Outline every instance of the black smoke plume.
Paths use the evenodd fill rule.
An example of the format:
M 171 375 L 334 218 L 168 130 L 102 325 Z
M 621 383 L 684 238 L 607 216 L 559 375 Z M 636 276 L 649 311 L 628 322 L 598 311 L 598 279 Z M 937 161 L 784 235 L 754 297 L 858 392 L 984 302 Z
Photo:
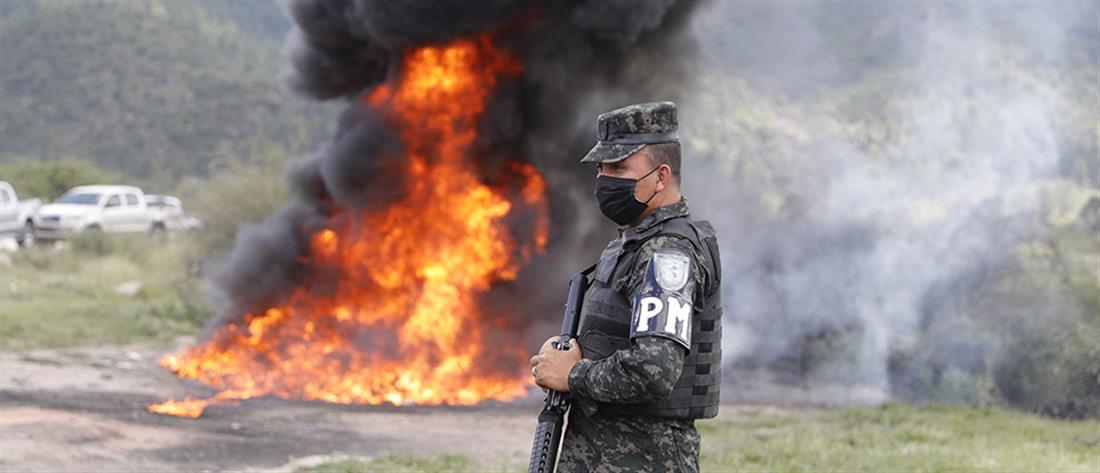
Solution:
M 516 81 L 501 84 L 487 103 L 473 153 L 479 158 L 477 172 L 487 183 L 512 178 L 503 164 L 507 158 L 532 162 L 548 180 L 551 217 L 550 242 L 546 255 L 528 265 L 516 281 L 500 284 L 482 298 L 492 312 L 512 314 L 513 333 L 523 333 L 529 346 L 554 331 L 561 295 L 556 291 L 584 261 L 593 257 L 614 231 L 598 215 L 591 197 L 591 171 L 576 163 L 594 141 L 594 114 L 632 101 L 655 100 L 647 95 L 653 76 L 667 77 L 677 72 L 666 65 L 648 74 L 626 74 L 656 54 L 671 54 L 692 6 L 670 0 L 639 2 L 602 0 L 537 2 L 504 0 L 477 2 L 475 7 L 469 1 L 297 0 L 285 6 L 296 24 L 285 45 L 290 66 L 282 78 L 288 89 L 309 99 L 348 101 L 333 140 L 312 155 L 291 164 L 286 175 L 293 196 L 283 209 L 261 224 L 242 227 L 228 261 L 215 277 L 227 304 L 215 327 L 279 303 L 301 280 L 309 235 L 323 227 L 340 208 L 368 209 L 386 207 L 407 189 L 399 170 L 403 143 L 378 113 L 358 103 L 363 94 L 395 74 L 405 50 L 486 32 L 523 62 L 524 72 Z M 511 225 L 524 226 L 522 215 Z

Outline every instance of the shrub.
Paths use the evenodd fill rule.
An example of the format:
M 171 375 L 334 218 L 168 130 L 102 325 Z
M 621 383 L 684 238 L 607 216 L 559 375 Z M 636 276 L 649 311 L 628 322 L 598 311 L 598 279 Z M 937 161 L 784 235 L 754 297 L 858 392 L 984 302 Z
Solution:
M 48 200 L 57 198 L 70 188 L 80 185 L 99 184 L 107 184 L 115 182 L 119 179 L 117 175 L 103 170 L 91 161 L 70 158 L 54 161 L 37 161 L 24 158 L 15 158 L 8 162 L 10 158 L 5 158 L 3 163 L 0 163 L 0 178 L 11 183 L 20 197 L 24 199 L 32 197 Z

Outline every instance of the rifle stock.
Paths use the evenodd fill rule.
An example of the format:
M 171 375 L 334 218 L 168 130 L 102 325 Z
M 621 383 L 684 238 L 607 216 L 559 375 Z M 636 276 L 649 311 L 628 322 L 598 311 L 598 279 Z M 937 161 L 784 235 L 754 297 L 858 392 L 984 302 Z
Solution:
M 529 473 L 554 473 L 564 424 L 564 418 L 570 404 L 570 399 L 567 393 L 550 390 L 547 394 L 544 406 L 539 416 L 529 466 Z M 565 306 L 561 336 L 552 346 L 559 350 L 568 350 L 572 341 L 576 337 L 580 320 L 580 311 L 584 295 L 588 285 L 587 274 L 593 270 L 593 266 L 585 270 L 575 274 L 570 280 L 568 293 Z

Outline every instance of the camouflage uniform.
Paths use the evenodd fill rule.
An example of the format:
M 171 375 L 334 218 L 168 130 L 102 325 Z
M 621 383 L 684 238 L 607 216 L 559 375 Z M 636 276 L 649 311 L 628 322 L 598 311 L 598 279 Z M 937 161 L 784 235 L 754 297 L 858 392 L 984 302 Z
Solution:
M 617 351 L 603 360 L 583 359 L 569 373 L 570 390 L 574 399 L 562 445 L 558 468 L 563 473 L 575 472 L 698 471 L 700 438 L 692 420 L 687 420 L 606 414 L 599 411 L 596 402 L 632 404 L 644 403 L 668 396 L 681 373 L 686 351 L 680 343 L 663 337 L 641 337 L 633 340 L 631 349 Z M 678 238 L 658 235 L 644 242 L 634 265 L 621 289 L 628 299 L 633 300 L 637 294 L 654 252 L 671 250 L 689 256 L 692 261 L 693 287 L 703 287 L 701 279 L 705 273 L 697 266 L 701 259 L 692 245 Z M 635 229 L 641 232 L 670 218 L 688 215 L 687 202 L 682 200 L 678 203 L 658 208 Z
M 716 237 L 710 224 L 690 219 L 686 199 L 676 203 L 657 208 L 637 226 L 620 226 L 619 237 L 610 243 L 597 264 L 581 310 L 582 318 L 577 340 L 584 358 L 570 370 L 568 381 L 573 401 L 559 455 L 559 472 L 697 472 L 700 438 L 692 420 L 717 415 L 721 349 L 720 268 Z M 627 106 L 598 116 L 597 142 L 581 163 L 615 163 L 650 145 L 679 142 L 675 103 L 653 102 Z M 646 204 L 633 197 L 623 204 L 621 185 L 630 185 L 629 179 L 601 175 L 597 179 L 596 196 L 605 215 L 621 224 L 644 211 Z

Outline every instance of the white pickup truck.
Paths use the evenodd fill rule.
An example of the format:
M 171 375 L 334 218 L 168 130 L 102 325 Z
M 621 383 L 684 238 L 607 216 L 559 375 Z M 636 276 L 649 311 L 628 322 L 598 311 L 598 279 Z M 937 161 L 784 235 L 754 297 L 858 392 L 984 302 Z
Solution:
M 167 195 L 145 194 L 146 201 L 154 220 L 163 222 L 165 229 L 171 233 L 191 231 L 200 229 L 204 226 L 199 218 L 184 212 L 181 200 L 173 196 Z
M 114 185 L 75 186 L 53 202 L 39 208 L 39 221 L 35 232 L 36 238 L 44 240 L 58 240 L 86 230 L 99 231 L 106 233 L 142 233 L 153 234 L 165 231 L 164 224 L 155 212 L 150 212 L 143 191 L 137 187 Z
M 22 246 L 30 246 L 34 244 L 35 230 L 38 220 L 38 210 L 41 203 L 39 199 L 30 199 L 20 201 L 12 186 L 7 181 L 0 181 L 0 237 L 14 237 Z

